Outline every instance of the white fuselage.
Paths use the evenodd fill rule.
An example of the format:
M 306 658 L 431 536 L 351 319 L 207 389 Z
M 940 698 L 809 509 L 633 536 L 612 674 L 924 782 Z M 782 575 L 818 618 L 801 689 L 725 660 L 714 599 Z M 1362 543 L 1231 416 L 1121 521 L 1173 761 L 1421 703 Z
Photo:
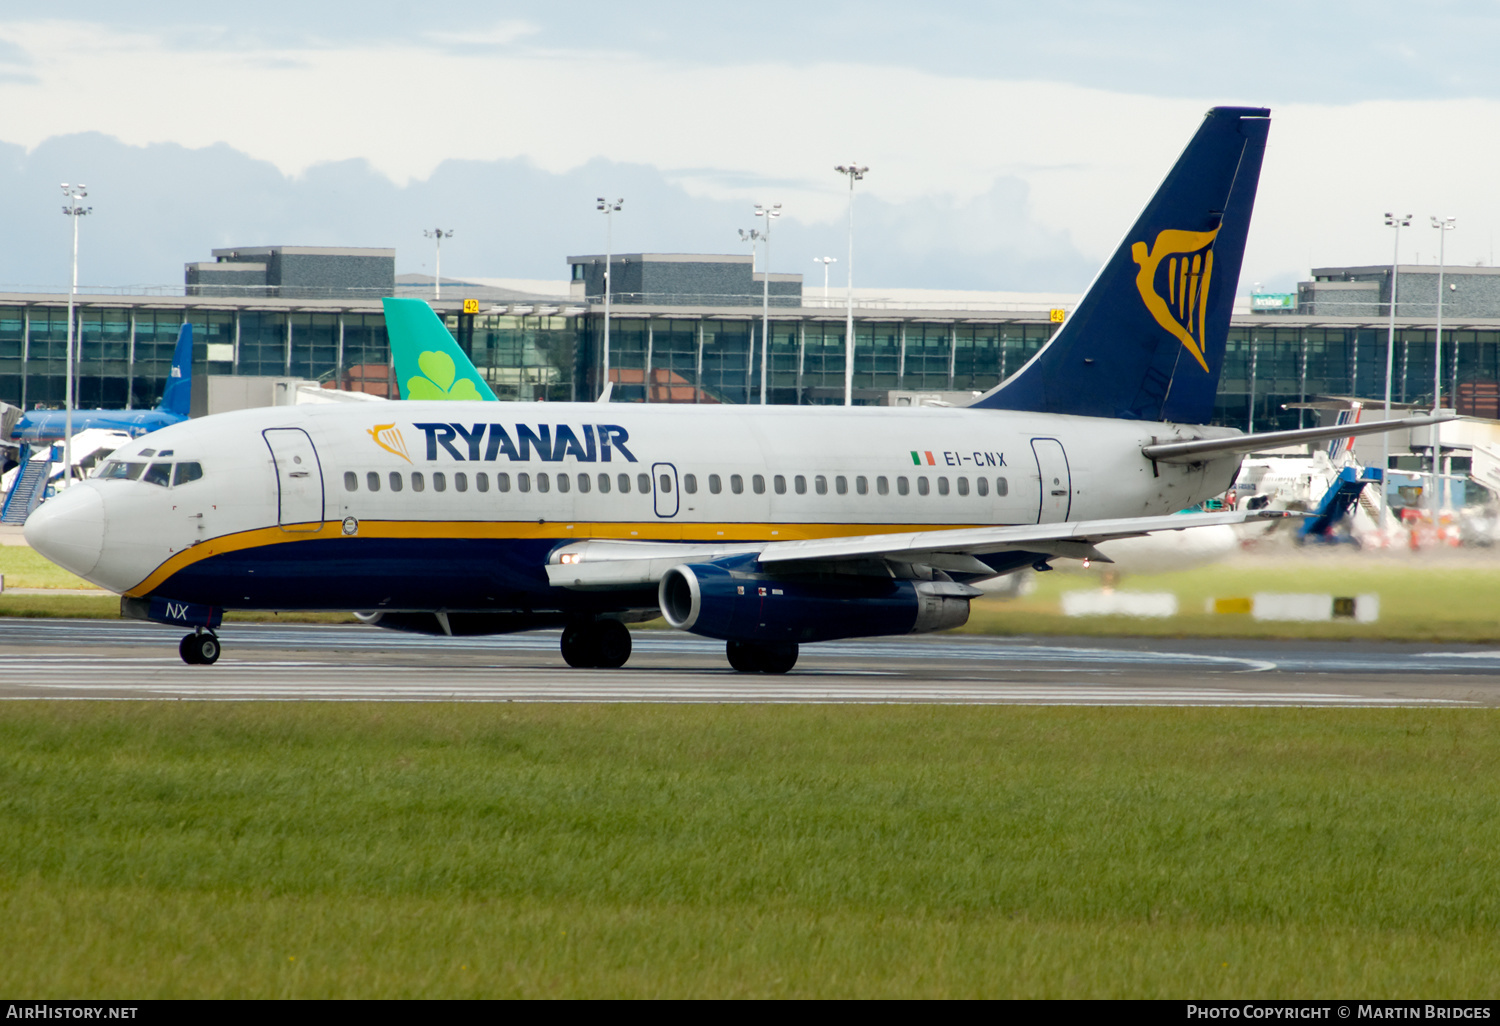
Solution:
M 117 450 L 117 464 L 197 463 L 202 477 L 169 486 L 146 483 L 147 472 L 97 477 L 40 507 L 29 526 L 52 558 L 104 588 L 134 596 L 158 595 L 234 608 L 528 608 L 547 586 L 542 567 L 549 549 L 583 539 L 702 542 L 783 541 L 926 528 L 1027 524 L 1173 513 L 1226 490 L 1238 465 L 1237 456 L 1189 466 L 1152 463 L 1141 455 L 1141 445 L 1205 433 L 1203 428 L 1087 417 L 941 408 L 703 407 L 671 405 L 405 402 L 384 405 L 280 407 L 219 415 L 164 428 Z

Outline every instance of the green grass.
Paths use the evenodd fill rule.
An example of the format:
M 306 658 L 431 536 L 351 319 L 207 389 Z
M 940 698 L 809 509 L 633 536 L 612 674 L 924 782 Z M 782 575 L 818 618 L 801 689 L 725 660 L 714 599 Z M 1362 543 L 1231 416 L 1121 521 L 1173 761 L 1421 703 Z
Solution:
M 1495 711 L 283 704 L 6 703 L 0 710 L 0 910 L 7 927 L 0 991 L 29 996 L 1236 996 L 1494 996 L 1500 938 L 1500 734 Z
M 1067 590 L 1099 588 L 1100 574 L 1052 572 L 1038 575 L 1035 593 L 1015 600 L 983 599 L 974 603 L 966 632 L 990 634 L 1044 634 L 1366 639 L 1490 643 L 1500 639 L 1500 565 L 1488 557 L 1469 565 L 1457 562 L 1407 563 L 1373 557 L 1312 558 L 1242 559 L 1181 573 L 1127 576 L 1119 585 L 1120 590 L 1176 593 L 1180 612 L 1171 618 L 1107 617 L 1067 617 L 1061 613 L 1061 595 Z M 1206 614 L 1206 598 L 1251 597 L 1255 592 L 1307 592 L 1349 596 L 1372 593 L 1380 596 L 1380 619 L 1365 625 L 1343 620 L 1322 623 L 1258 622 L 1246 614 Z
M 0 545 L 0 574 L 4 575 L 6 588 L 36 588 L 91 589 L 96 586 L 47 560 L 28 546 L 20 545 Z

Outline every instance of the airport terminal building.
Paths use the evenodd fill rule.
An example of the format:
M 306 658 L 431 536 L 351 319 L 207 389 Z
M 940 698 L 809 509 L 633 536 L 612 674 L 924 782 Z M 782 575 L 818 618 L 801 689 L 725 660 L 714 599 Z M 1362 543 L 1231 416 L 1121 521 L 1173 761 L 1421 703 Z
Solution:
M 430 286 L 395 277 L 394 250 L 270 246 L 213 251 L 214 261 L 187 265 L 183 287 L 136 291 L 89 289 L 77 297 L 79 406 L 150 407 L 160 398 L 179 326 L 189 320 L 195 328 L 195 374 L 303 378 L 382 395 L 394 394 L 380 296 L 431 294 Z M 770 289 L 768 401 L 780 404 L 826 404 L 843 402 L 846 312 L 841 298 L 806 295 L 800 275 L 755 273 L 749 255 L 621 254 L 614 256 L 609 363 L 616 401 L 740 403 L 759 402 L 763 290 Z M 1222 424 L 1255 431 L 1317 422 L 1296 404 L 1329 395 L 1380 398 L 1385 380 L 1389 267 L 1322 269 L 1293 297 L 1256 303 L 1233 319 L 1215 419 Z M 432 303 L 502 399 L 563 401 L 595 398 L 604 384 L 602 256 L 567 257 L 570 279 L 548 294 L 444 280 L 442 300 Z M 876 405 L 894 391 L 985 391 L 1022 365 L 1058 328 L 1050 310 L 995 303 L 870 299 L 867 294 L 855 307 L 854 401 Z M 1448 280 L 1443 327 L 1444 402 L 1469 415 L 1500 417 L 1500 271 L 1466 267 Z M 0 400 L 26 408 L 63 404 L 67 294 L 0 294 Z M 1393 400 L 1429 405 L 1433 392 L 1436 267 L 1400 267 Z

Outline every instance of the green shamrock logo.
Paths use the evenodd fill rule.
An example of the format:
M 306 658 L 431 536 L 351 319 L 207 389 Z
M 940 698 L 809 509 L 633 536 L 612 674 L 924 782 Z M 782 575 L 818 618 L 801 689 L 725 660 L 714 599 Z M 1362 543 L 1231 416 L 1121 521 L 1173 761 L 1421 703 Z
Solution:
M 483 399 L 472 380 L 466 377 L 455 381 L 456 367 L 452 357 L 441 351 L 422 352 L 418 358 L 418 364 L 423 376 L 414 376 L 407 381 L 408 398 L 412 400 L 466 400 L 479 401 Z

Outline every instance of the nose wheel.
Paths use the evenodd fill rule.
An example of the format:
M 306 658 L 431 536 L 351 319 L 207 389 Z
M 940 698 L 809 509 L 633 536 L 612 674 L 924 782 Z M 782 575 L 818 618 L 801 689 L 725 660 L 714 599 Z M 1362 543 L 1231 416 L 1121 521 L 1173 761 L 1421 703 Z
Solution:
M 210 632 L 199 631 L 183 637 L 179 645 L 179 653 L 184 663 L 191 665 L 212 665 L 217 661 L 221 653 L 221 646 L 216 636 Z

